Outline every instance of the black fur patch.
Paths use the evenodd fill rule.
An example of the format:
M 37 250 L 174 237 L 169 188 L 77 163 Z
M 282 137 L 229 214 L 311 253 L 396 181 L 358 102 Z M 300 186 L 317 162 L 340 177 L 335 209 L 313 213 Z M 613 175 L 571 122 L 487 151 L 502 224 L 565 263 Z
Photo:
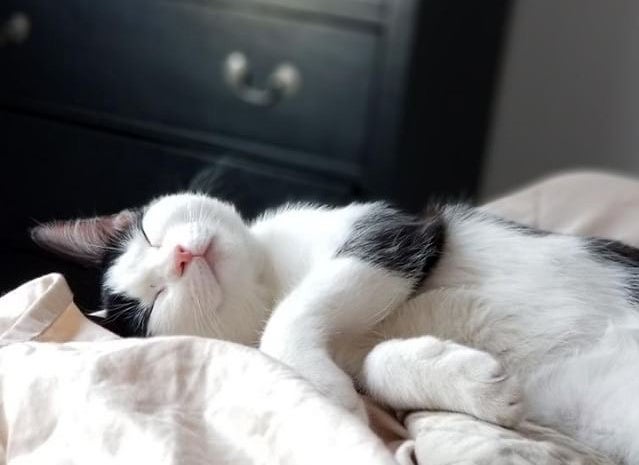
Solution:
M 599 238 L 586 238 L 586 246 L 589 252 L 601 260 L 615 263 L 625 267 L 631 271 L 629 280 L 626 285 L 633 301 L 639 302 L 639 249 L 633 247 L 618 241 Z
M 387 205 L 381 203 L 373 206 L 369 212 L 355 222 L 351 234 L 337 252 L 337 256 L 354 256 L 365 261 L 402 275 L 413 282 L 414 289 L 419 287 L 439 260 L 445 241 L 445 222 L 439 211 L 426 218 L 422 218 L 402 212 Z
M 98 322 L 111 331 L 123 337 L 143 337 L 147 335 L 148 323 L 150 313 L 149 309 L 142 306 L 138 300 L 130 298 L 121 294 L 114 294 L 104 290 L 102 296 L 103 305 L 107 312 L 106 318 Z
M 552 234 L 551 232 L 535 228 L 531 226 L 526 225 L 512 221 L 499 217 L 494 217 L 498 222 L 504 225 L 510 229 L 521 233 L 529 236 L 540 237 L 548 236 Z
M 587 247 L 590 252 L 599 257 L 622 265 L 639 269 L 639 249 L 633 247 L 617 241 L 598 238 L 587 238 Z
M 147 331 L 150 309 L 145 307 L 137 300 L 125 295 L 113 293 L 107 289 L 104 283 L 104 275 L 108 269 L 124 251 L 124 244 L 134 231 L 141 230 L 141 225 L 143 214 L 142 210 L 136 210 L 136 220 L 127 229 L 120 231 L 112 237 L 106 245 L 105 253 L 102 259 L 101 270 L 103 275 L 102 294 L 102 307 L 106 312 L 106 318 L 96 321 L 111 331 L 123 337 L 142 337 L 147 335 Z

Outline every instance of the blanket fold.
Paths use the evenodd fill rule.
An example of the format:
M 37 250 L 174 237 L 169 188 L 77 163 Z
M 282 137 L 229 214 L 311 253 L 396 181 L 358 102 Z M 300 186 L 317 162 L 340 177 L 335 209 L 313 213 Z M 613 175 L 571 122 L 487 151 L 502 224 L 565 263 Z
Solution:
M 184 336 L 141 339 L 121 339 L 86 319 L 73 303 L 71 293 L 62 275 L 51 274 L 34 280 L 0 298 L 0 392 L 3 412 L 0 433 L 0 446 L 4 451 L 5 463 L 34 465 L 122 463 L 189 464 L 327 464 L 392 464 L 396 462 L 381 440 L 349 413 L 332 404 L 287 367 L 251 348 L 216 340 Z

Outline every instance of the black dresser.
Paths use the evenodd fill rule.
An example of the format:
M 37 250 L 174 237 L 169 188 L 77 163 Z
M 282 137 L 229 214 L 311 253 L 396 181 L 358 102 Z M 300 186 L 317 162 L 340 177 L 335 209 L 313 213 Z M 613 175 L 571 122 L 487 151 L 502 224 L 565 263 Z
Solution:
M 37 220 L 103 213 L 146 202 L 155 195 L 183 189 L 203 190 L 233 201 L 247 217 L 288 200 L 306 200 L 340 204 L 355 199 L 387 198 L 416 211 L 431 194 L 473 195 L 476 187 L 507 3 L 503 1 L 475 6 L 474 2 L 398 0 L 3 0 L 0 4 L 0 145 L 3 161 L 2 180 L 4 265 L 0 271 L 0 292 L 39 274 L 55 270 L 65 272 L 83 304 L 93 305 L 94 274 L 42 254 L 31 245 L 24 231 Z

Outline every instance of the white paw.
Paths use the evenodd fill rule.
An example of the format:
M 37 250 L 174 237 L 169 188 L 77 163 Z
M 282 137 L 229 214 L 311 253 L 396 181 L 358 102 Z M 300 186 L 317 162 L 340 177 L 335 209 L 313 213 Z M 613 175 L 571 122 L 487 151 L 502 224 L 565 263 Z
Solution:
M 526 436 L 522 433 L 478 420 L 463 414 L 440 412 L 419 412 L 412 414 L 405 420 L 420 449 L 428 452 L 429 465 L 584 465 L 612 465 L 606 461 L 601 461 L 599 456 L 577 448 L 565 441 L 547 441 L 538 432 L 540 428 L 526 430 Z M 549 437 L 561 438 L 556 432 Z
M 522 395 L 517 379 L 507 374 L 502 364 L 488 353 L 464 347 L 457 346 L 454 350 L 442 355 L 442 363 L 450 363 L 456 372 L 452 379 L 459 381 L 458 391 L 461 395 L 462 411 L 487 421 L 509 427 L 516 426 L 521 420 L 523 413 Z
M 260 350 L 286 364 L 312 385 L 321 393 L 339 406 L 354 414 L 368 426 L 368 417 L 364 402 L 354 387 L 353 380 L 333 362 L 324 350 L 294 350 L 293 346 L 285 346 L 281 344 L 265 344 L 263 339 Z
M 565 462 L 560 455 L 554 452 L 552 447 L 546 447 L 545 445 L 532 442 L 520 441 L 484 441 L 481 445 L 471 450 L 467 450 L 462 453 L 463 457 L 458 456 L 450 457 L 450 460 L 442 461 L 440 465 L 448 464 L 489 465 L 565 465 L 572 462 Z
M 594 463 L 587 458 L 575 452 L 547 442 L 540 442 L 524 439 L 512 439 L 507 440 L 483 441 L 482 445 L 476 449 L 467 451 L 462 459 L 463 463 L 478 465 L 583 465 Z
M 368 425 L 369 421 L 364 401 L 355 389 L 351 379 L 346 376 L 342 377 L 333 376 L 318 380 L 313 383 L 318 390 L 336 404 L 344 408 L 359 418 L 363 422 Z

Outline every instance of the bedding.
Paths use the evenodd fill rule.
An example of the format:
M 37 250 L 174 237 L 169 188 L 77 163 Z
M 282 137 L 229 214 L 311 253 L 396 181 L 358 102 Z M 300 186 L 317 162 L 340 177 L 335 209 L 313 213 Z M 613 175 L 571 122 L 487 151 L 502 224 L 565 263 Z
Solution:
M 50 274 L 27 283 L 0 298 L 0 391 L 3 413 L 0 425 L 0 464 L 67 464 L 71 463 L 244 464 L 440 464 L 432 446 L 447 441 L 454 447 L 462 438 L 466 445 L 459 458 L 477 464 L 495 448 L 506 451 L 516 447 L 518 441 L 538 441 L 540 454 L 529 463 L 544 463 L 545 442 L 557 439 L 553 432 L 526 424 L 516 433 L 487 423 L 477 427 L 471 438 L 463 426 L 467 416 L 432 412 L 392 413 L 367 400 L 371 423 L 370 430 L 346 412 L 328 402 L 306 382 L 282 364 L 253 349 L 221 341 L 192 337 L 168 337 L 144 339 L 121 339 L 86 318 L 74 304 L 72 294 L 61 274 Z M 599 173 L 579 173 L 554 177 L 486 205 L 487 209 L 512 219 L 544 229 L 603 236 L 639 245 L 639 184 L 635 180 Z M 567 440 L 563 447 L 582 455 L 582 463 L 608 463 Z
M 0 359 L 3 423 L 0 430 L 2 453 L 8 464 L 85 464 L 114 463 L 197 464 L 201 463 L 234 464 L 313 463 L 322 464 L 394 464 L 391 454 L 374 434 L 349 414 L 334 406 L 294 373 L 256 350 L 216 340 L 191 337 L 120 339 L 86 319 L 74 305 L 70 291 L 61 275 L 51 274 L 27 283 L 2 298 L 0 304 L 2 329 Z

